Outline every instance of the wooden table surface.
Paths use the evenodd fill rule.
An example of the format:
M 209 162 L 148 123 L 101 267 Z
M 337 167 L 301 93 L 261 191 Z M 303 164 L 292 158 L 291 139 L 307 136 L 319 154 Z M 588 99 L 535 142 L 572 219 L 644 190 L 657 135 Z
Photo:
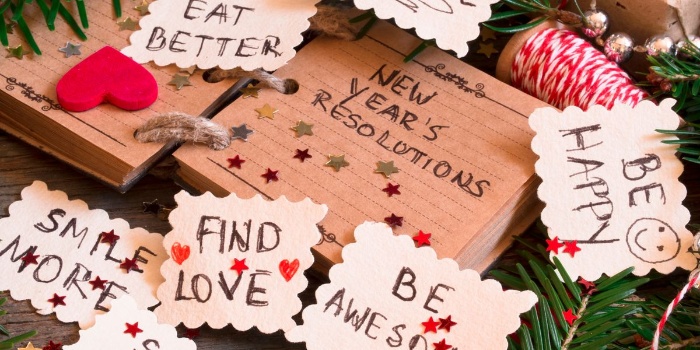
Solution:
M 118 217 L 126 220 L 134 227 L 142 227 L 153 232 L 168 233 L 171 225 L 152 214 L 143 212 L 142 203 L 156 199 L 170 208 L 176 205 L 172 196 L 181 189 L 170 180 L 148 175 L 126 194 L 120 194 L 45 154 L 0 131 L 0 217 L 7 216 L 9 205 L 20 198 L 21 190 L 36 180 L 45 181 L 50 189 L 65 191 L 71 199 L 82 199 L 92 208 L 105 209 L 112 218 Z M 29 301 L 16 302 L 10 299 L 3 308 L 7 311 L 7 315 L 0 317 L 0 325 L 4 325 L 13 335 L 34 329 L 40 333 L 31 339 L 35 346 L 42 347 L 50 340 L 67 344 L 75 343 L 78 339 L 78 323 L 64 324 L 56 319 L 55 315 L 41 316 L 35 312 Z M 246 332 L 235 331 L 231 326 L 215 331 L 204 325 L 195 339 L 199 349 L 221 350 L 226 349 L 305 349 L 304 344 L 292 344 L 286 341 L 281 332 L 265 335 L 254 329 Z M 686 164 L 686 170 L 681 179 L 688 188 L 688 197 L 685 202 L 692 212 L 691 223 L 700 223 L 700 166 Z M 319 284 L 325 283 L 324 277 L 307 272 L 311 286 L 300 295 L 305 306 L 314 301 L 314 293 Z M 488 72 L 493 70 L 496 60 L 470 54 L 467 58 L 470 63 Z M 178 334 L 183 336 L 185 329 L 178 326 Z M 6 292 L 0 292 L 0 297 L 10 295 Z M 296 320 L 300 322 L 298 314 Z

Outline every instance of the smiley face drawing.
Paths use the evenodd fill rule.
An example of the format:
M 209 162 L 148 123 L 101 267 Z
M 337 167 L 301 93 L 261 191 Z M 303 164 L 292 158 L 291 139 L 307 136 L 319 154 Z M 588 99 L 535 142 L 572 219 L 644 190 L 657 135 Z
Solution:
M 632 254 L 639 259 L 645 262 L 654 264 L 661 263 L 672 260 L 679 254 L 681 247 L 681 241 L 677 233 L 666 223 L 660 220 L 652 218 L 639 218 L 629 228 L 627 232 L 626 241 L 629 249 Z

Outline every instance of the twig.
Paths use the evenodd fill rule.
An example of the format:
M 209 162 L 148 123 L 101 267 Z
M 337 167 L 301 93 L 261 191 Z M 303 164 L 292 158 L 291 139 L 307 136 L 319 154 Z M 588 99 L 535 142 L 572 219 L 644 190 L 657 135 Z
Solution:
M 561 350 L 568 350 L 568 346 L 572 341 L 577 330 L 580 322 L 575 322 L 569 329 L 566 339 L 562 345 Z M 579 310 L 576 315 L 578 321 L 582 315 L 586 311 L 587 304 L 590 298 L 590 295 L 586 295 L 582 300 Z

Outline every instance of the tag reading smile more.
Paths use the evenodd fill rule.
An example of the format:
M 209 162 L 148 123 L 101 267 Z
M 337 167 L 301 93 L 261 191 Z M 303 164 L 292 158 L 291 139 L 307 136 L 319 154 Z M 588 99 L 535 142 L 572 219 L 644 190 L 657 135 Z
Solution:
M 119 219 L 111 219 L 104 210 L 90 210 L 85 202 L 78 200 L 68 200 L 67 195 L 60 191 L 49 191 L 45 183 L 37 181 L 22 191 L 22 200 L 11 204 L 9 209 L 10 217 L 0 219 L 0 271 L 4 271 L 0 283 L 0 290 L 10 290 L 12 297 L 17 300 L 30 299 L 39 314 L 56 313 L 58 319 L 64 322 L 78 321 L 83 330 L 93 324 L 95 315 L 105 312 L 110 308 L 111 300 L 126 294 L 134 298 L 141 309 L 158 304 L 155 294 L 156 287 L 164 280 L 159 273 L 160 265 L 168 257 L 162 247 L 163 236 L 137 228 L 132 229 L 126 221 Z
M 233 194 L 220 199 L 209 193 L 196 198 L 182 191 L 175 196 L 179 206 L 168 217 L 174 229 L 165 237 L 164 244 L 172 258 L 164 263 L 161 271 L 166 280 L 158 289 L 158 296 L 162 303 L 156 310 L 159 321 L 175 325 L 181 323 L 190 328 L 196 328 L 206 322 L 213 328 L 219 329 L 231 323 L 237 330 L 247 330 L 254 326 L 266 333 L 289 329 L 295 324 L 291 317 L 303 306 L 297 295 L 307 287 L 307 281 L 302 272 L 310 267 L 314 260 L 310 248 L 322 238 L 316 225 L 325 215 L 328 207 L 312 203 L 309 199 L 294 203 L 283 197 L 270 202 L 258 195 L 250 199 L 242 199 Z
M 520 326 L 520 314 L 530 309 L 538 299 L 533 292 L 506 291 L 494 280 L 482 280 L 477 272 L 470 270 L 460 270 L 453 259 L 437 259 L 435 251 L 428 247 L 416 248 L 412 239 L 405 235 L 395 236 L 387 224 L 366 222 L 355 229 L 356 242 L 343 248 L 343 262 L 332 267 L 329 274 L 331 282 L 318 288 L 316 294 L 317 304 L 305 308 L 302 314 L 304 324 L 296 327 L 286 333 L 287 339 L 294 342 L 305 341 L 308 350 L 344 349 L 507 349 L 506 337 Z
M 426 40 L 435 39 L 438 47 L 444 50 L 452 50 L 456 52 L 458 57 L 465 57 L 468 51 L 468 42 L 479 35 L 479 23 L 488 19 L 491 14 L 490 5 L 498 1 L 496 0 L 355 0 L 355 4 L 358 8 L 368 10 L 373 8 L 377 17 L 384 19 L 394 18 L 397 25 L 402 28 L 407 29 L 415 28 L 418 36 Z
M 598 105 L 585 112 L 571 106 L 562 112 L 549 108 L 537 109 L 529 119 L 530 126 L 537 132 L 531 147 L 541 158 L 536 164 L 536 171 L 543 181 L 538 190 L 539 198 L 547 204 L 542 214 L 542 220 L 549 229 L 551 255 L 557 254 L 570 276 L 594 280 L 604 273 L 611 276 L 629 267 L 634 267 L 634 275 L 645 275 L 652 269 L 668 274 L 678 267 L 691 270 L 698 262 L 688 250 L 692 244 L 693 236 L 685 227 L 690 218 L 689 211 L 681 204 L 686 195 L 686 188 L 677 180 L 684 168 L 675 155 L 677 145 L 663 144 L 662 140 L 677 140 L 675 136 L 658 133 L 656 129 L 677 129 L 679 118 L 671 109 L 675 101 L 667 98 L 658 106 L 647 100 L 633 108 L 625 105 L 616 105 L 609 111 Z
M 315 4 L 320 0 L 238 0 L 233 3 L 211 0 L 159 0 L 151 3 L 149 7 L 150 14 L 142 18 L 139 23 L 141 29 L 130 36 L 131 45 L 123 49 L 123 53 L 141 64 L 152 60 L 161 67 L 173 63 L 182 68 L 196 65 L 203 70 L 217 66 L 223 69 L 231 69 L 239 66 L 248 71 L 260 68 L 271 71 L 281 67 L 295 55 L 294 47 L 302 41 L 301 33 L 310 26 L 308 19 L 316 13 Z

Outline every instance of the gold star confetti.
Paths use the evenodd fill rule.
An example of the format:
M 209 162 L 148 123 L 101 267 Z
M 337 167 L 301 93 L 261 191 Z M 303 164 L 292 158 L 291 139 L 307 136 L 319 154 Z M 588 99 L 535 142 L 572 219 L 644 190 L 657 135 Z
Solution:
M 18 348 L 18 350 L 42 350 L 39 348 L 35 348 L 31 342 L 29 342 L 25 348 Z
M 490 29 L 485 27 L 481 27 L 480 32 L 480 34 L 482 41 L 493 40 L 497 39 L 494 31 Z
M 122 21 L 116 23 L 119 25 L 119 31 L 128 30 L 134 31 L 137 28 L 138 22 L 135 21 L 130 18 L 132 17 L 128 17 Z
M 491 55 L 499 52 L 496 48 L 495 50 L 493 43 L 486 44 L 482 43 L 479 43 L 480 49 L 476 52 L 484 55 L 488 58 L 491 58 Z
M 18 59 L 23 59 L 23 56 L 30 53 L 30 52 L 24 50 L 21 43 L 15 47 L 8 47 L 6 48 L 8 52 L 5 58 L 14 57 Z
M 196 65 L 193 65 L 187 68 L 180 68 L 179 72 L 187 73 L 190 75 L 191 75 L 196 71 L 197 67 Z
M 248 97 L 258 98 L 258 93 L 260 89 L 260 88 L 253 87 L 253 85 L 252 84 L 248 84 L 248 86 L 244 88 L 241 89 L 241 93 L 243 94 L 242 98 L 250 98 Z
M 185 75 L 175 74 L 172 78 L 167 84 L 169 85 L 173 85 L 175 86 L 177 90 L 181 90 L 184 86 L 190 86 L 192 85 L 190 81 L 189 80 L 189 76 Z
M 297 125 L 291 128 L 292 130 L 296 131 L 296 137 L 300 137 L 304 135 L 307 135 L 312 136 L 313 134 L 312 130 L 313 124 L 308 124 L 300 120 L 297 124 Z
M 375 173 L 380 173 L 384 174 L 385 177 L 389 178 L 392 174 L 400 172 L 399 171 L 399 169 L 394 166 L 394 162 L 392 161 L 385 162 L 381 161 L 377 162 L 377 168 L 375 169 Z
M 274 114 L 278 112 L 278 110 L 272 107 L 268 104 L 265 104 L 264 106 L 260 108 L 256 108 L 255 110 L 258 114 L 258 118 L 260 119 L 265 118 L 274 119 Z
M 349 163 L 344 159 L 344 155 L 328 155 L 329 161 L 323 165 L 328 166 L 334 168 L 336 172 L 340 170 L 343 167 L 349 166 Z
M 134 7 L 134 10 L 138 11 L 141 16 L 143 16 L 149 13 L 149 12 L 148 8 L 149 4 L 146 0 L 143 0 L 139 6 Z

